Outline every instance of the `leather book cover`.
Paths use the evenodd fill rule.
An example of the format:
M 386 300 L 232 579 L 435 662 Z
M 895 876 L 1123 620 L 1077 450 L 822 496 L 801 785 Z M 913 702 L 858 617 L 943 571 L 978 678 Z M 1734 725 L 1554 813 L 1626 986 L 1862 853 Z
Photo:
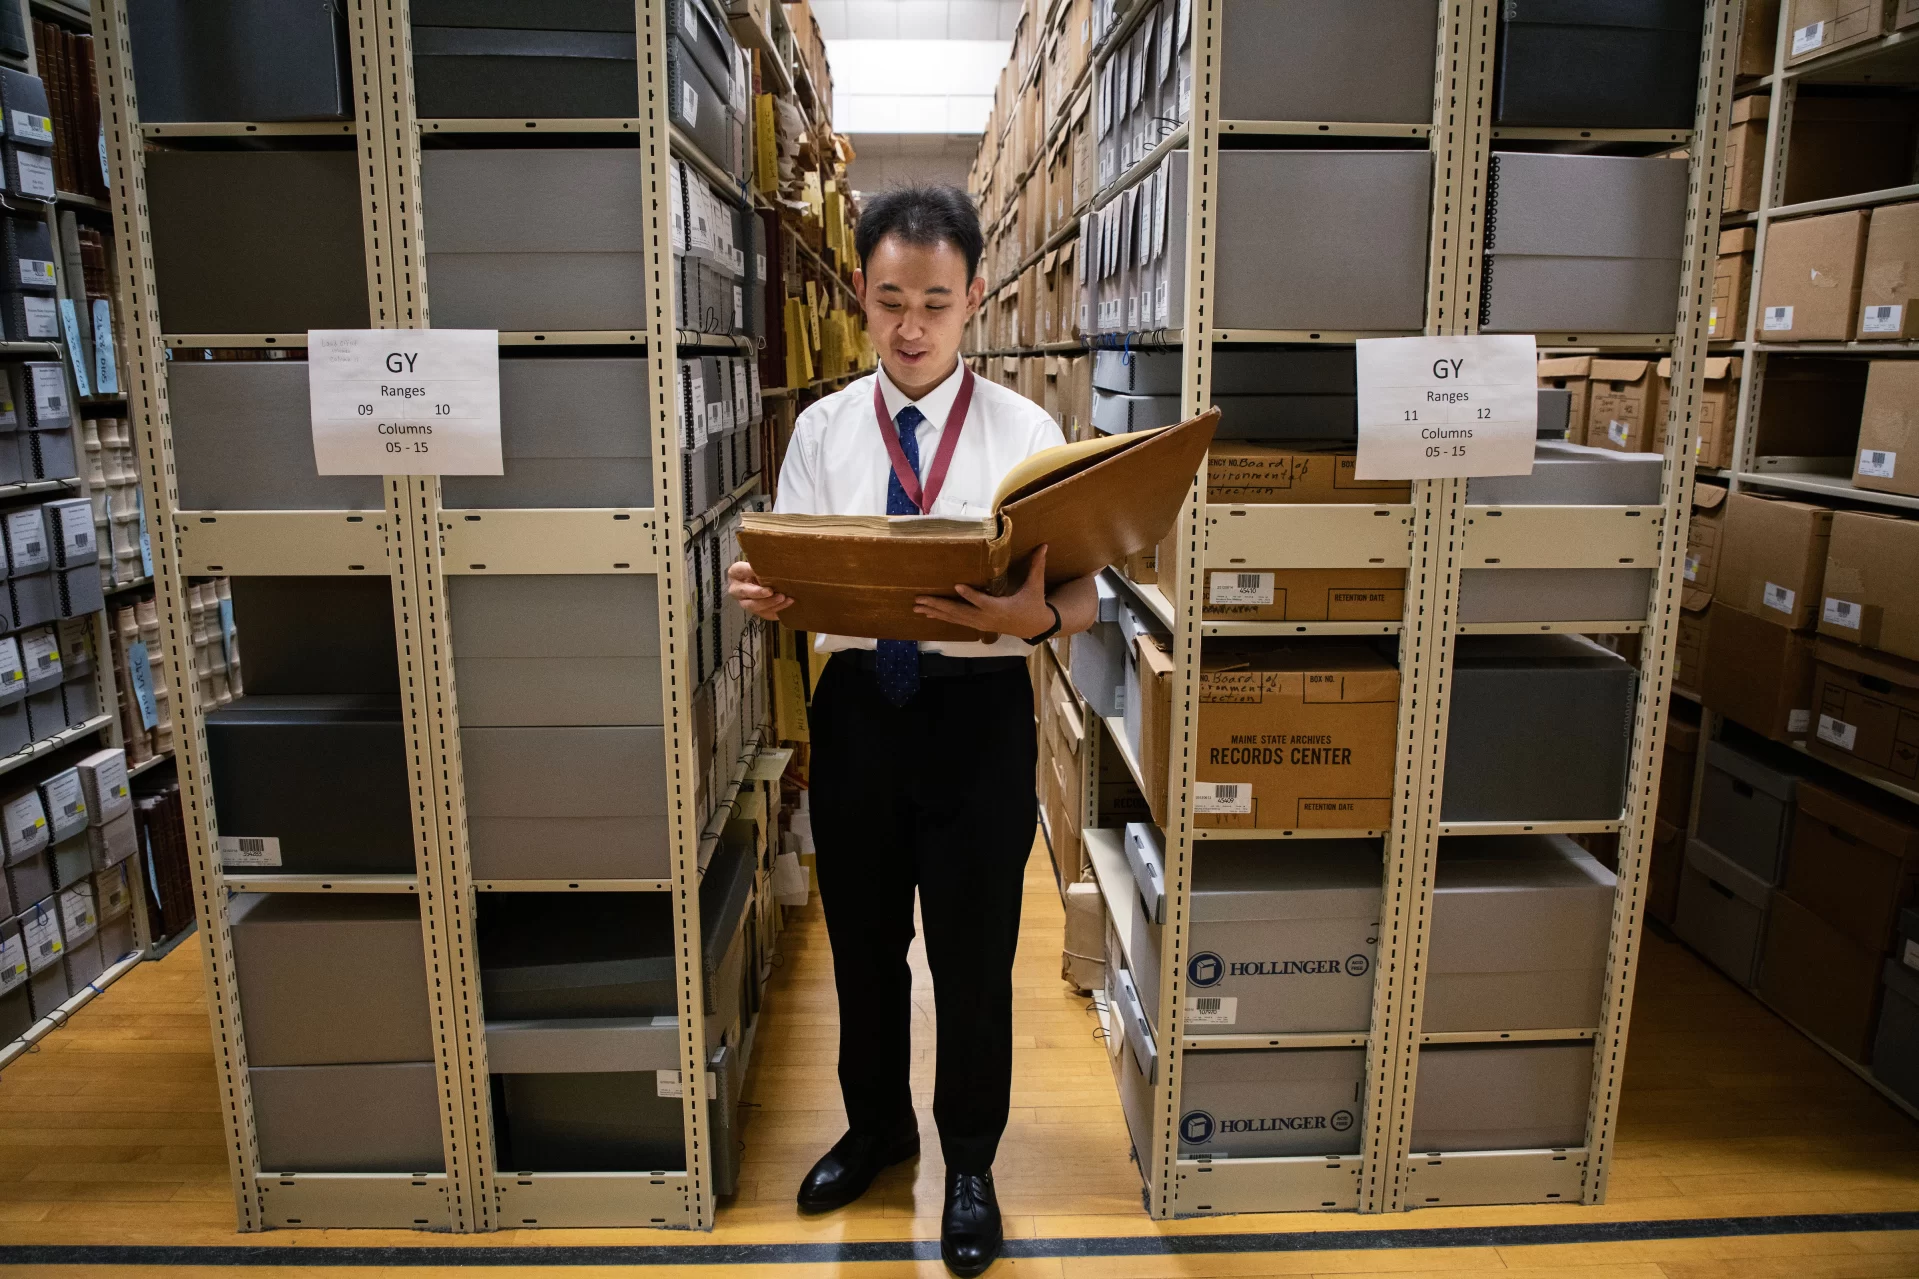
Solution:
M 739 533 L 742 553 L 762 582 L 795 600 L 779 617 L 791 629 L 872 638 L 975 641 L 984 636 L 913 613 L 914 599 L 922 595 L 951 596 L 959 582 L 1002 595 L 1022 584 L 1025 558 L 1041 543 L 1048 545 L 1047 582 L 1054 584 L 1080 577 L 1154 546 L 1172 524 L 1210 446 L 1220 413 L 1212 408 L 1195 419 L 1110 445 L 1092 456 L 1077 446 L 1065 445 L 1063 465 L 1000 495 L 995 516 L 982 521 L 876 516 L 846 517 L 747 513 Z

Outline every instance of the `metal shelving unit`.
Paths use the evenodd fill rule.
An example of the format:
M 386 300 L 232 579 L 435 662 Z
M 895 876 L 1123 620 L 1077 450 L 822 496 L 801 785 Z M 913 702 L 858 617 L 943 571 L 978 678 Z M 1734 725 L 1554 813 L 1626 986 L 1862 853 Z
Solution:
M 1658 507 L 1489 507 L 1466 504 L 1464 480 L 1415 481 L 1410 503 L 1391 508 L 1209 505 L 1197 479 L 1175 527 L 1175 563 L 1162 551 L 1157 585 L 1127 584 L 1173 636 L 1172 725 L 1164 841 L 1165 898 L 1158 989 L 1138 993 L 1156 1004 L 1157 1065 L 1144 1130 L 1132 1133 L 1153 1217 L 1251 1211 L 1349 1209 L 1378 1213 L 1434 1204 L 1602 1202 L 1612 1153 L 1671 675 L 1718 212 L 1710 194 L 1718 189 L 1737 50 L 1738 0 L 1708 2 L 1691 130 L 1496 130 L 1490 117 L 1499 7 L 1490 0 L 1445 0 L 1435 41 L 1436 91 L 1432 122 L 1394 126 L 1220 120 L 1221 0 L 1191 0 L 1192 115 L 1092 202 L 1106 203 L 1176 146 L 1189 149 L 1185 310 L 1175 329 L 1090 336 L 1086 346 L 1180 346 L 1184 416 L 1208 405 L 1213 346 L 1229 342 L 1345 343 L 1379 334 L 1321 331 L 1220 331 L 1213 318 L 1216 165 L 1222 134 L 1342 134 L 1424 138 L 1435 157 L 1425 333 L 1449 336 L 1477 331 L 1487 172 L 1495 141 L 1683 145 L 1691 156 L 1681 300 L 1672 332 L 1656 334 L 1536 334 L 1541 349 L 1669 351 L 1676 371 Z M 1208 638 L 1253 635 L 1397 634 L 1401 648 L 1395 798 L 1390 829 L 1340 832 L 1195 830 L 1192 805 L 1197 669 Z M 1196 845 L 1219 838 L 1285 838 L 1297 835 L 1384 838 L 1384 902 L 1369 1030 L 1333 1036 L 1209 1036 L 1185 1029 L 1188 894 Z M 1439 838 L 1448 834 L 1617 833 L 1619 864 L 1600 1024 L 1559 1030 L 1422 1034 L 1422 997 Z M 1583 822 L 1446 823 L 1440 817 L 1455 636 L 1482 631 L 1642 634 L 1628 789 L 1618 819 Z M 1198 1159 L 1179 1155 L 1181 1053 L 1226 1048 L 1296 1048 L 1365 1046 L 1367 1058 L 1359 1154 L 1330 1157 Z M 1533 1040 L 1592 1041 L 1596 1054 L 1584 1143 L 1575 1149 L 1423 1153 L 1409 1147 L 1423 1044 Z M 1387 565 L 1407 568 L 1405 615 L 1390 623 L 1204 623 L 1199 589 L 1206 569 L 1238 562 L 1274 569 Z M 1641 615 L 1597 622 L 1462 626 L 1455 612 L 1463 569 L 1491 564 L 1536 568 L 1647 567 L 1656 583 Z M 1117 749 L 1135 780 L 1146 781 L 1117 721 L 1087 735 L 1082 761 L 1082 839 L 1110 912 L 1120 922 L 1139 908 L 1125 861 L 1099 813 L 1100 752 Z M 1092 74 L 1120 48 L 1147 5 L 1129 6 L 1094 53 Z M 1103 1026 L 1127 1020 L 1098 996 Z
M 693 614 L 684 551 L 698 525 L 751 494 L 746 486 L 709 512 L 682 511 L 680 438 L 675 350 L 748 352 L 741 339 L 675 331 L 666 166 L 669 156 L 704 162 L 668 125 L 666 28 L 659 5 L 637 0 L 640 112 L 629 120 L 418 120 L 415 110 L 408 0 L 348 0 L 353 122 L 142 125 L 139 119 L 125 0 L 95 0 L 94 33 L 128 336 L 127 370 L 154 555 L 154 580 L 176 701 L 178 760 L 200 922 L 208 946 L 207 991 L 239 1228 L 392 1227 L 470 1232 L 524 1226 L 711 1228 L 714 1196 L 698 889 L 703 853 L 718 837 L 694 805 L 701 760 L 691 724 Z M 437 476 L 384 476 L 382 506 L 366 510 L 181 510 L 167 402 L 168 348 L 305 346 L 306 334 L 168 334 L 161 331 L 146 201 L 144 148 L 174 139 L 353 136 L 359 162 L 370 328 L 427 328 L 431 321 L 420 188 L 423 133 L 627 134 L 640 175 L 648 323 L 636 331 L 501 333 L 501 345 L 567 345 L 619 354 L 650 352 L 644 416 L 654 471 L 651 508 L 447 509 Z M 648 575 L 657 585 L 671 877 L 663 880 L 475 880 L 469 850 L 448 582 L 456 575 Z M 413 818 L 412 874 L 321 876 L 225 872 L 217 853 L 206 735 L 187 642 L 186 577 L 200 574 L 387 577 L 391 583 Z M 523 1173 L 497 1166 L 474 915 L 481 892 L 665 893 L 671 898 L 685 1168 L 667 1171 Z M 420 902 L 445 1168 L 421 1174 L 274 1174 L 259 1158 L 228 916 L 230 893 L 404 893 Z M 751 771 L 751 752 L 718 773 L 737 791 Z

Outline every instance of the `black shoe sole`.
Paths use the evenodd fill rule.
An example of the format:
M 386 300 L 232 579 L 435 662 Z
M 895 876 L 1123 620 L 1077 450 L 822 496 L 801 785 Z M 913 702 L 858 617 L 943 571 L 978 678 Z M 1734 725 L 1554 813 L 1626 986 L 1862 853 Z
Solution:
M 886 1169 L 918 1158 L 921 1152 L 921 1142 L 916 1134 L 911 1142 L 895 1148 L 884 1155 L 871 1176 L 854 1192 L 828 1200 L 809 1200 L 802 1195 L 798 1200 L 798 1206 L 803 1213 L 818 1214 L 834 1211 L 854 1203 L 865 1194 L 878 1174 Z

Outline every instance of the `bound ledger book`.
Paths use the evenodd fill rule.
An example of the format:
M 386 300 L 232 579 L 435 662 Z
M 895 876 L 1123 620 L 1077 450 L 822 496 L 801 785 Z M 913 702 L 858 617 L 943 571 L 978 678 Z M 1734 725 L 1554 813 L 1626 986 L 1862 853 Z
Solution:
M 1174 521 L 1212 440 L 1220 413 L 1213 409 L 1175 426 L 1067 444 L 1035 453 L 1010 471 L 996 491 L 993 514 L 981 521 L 922 516 L 829 516 L 747 513 L 739 534 L 743 552 L 759 580 L 794 600 L 779 619 L 795 630 L 889 639 L 974 641 L 979 633 L 914 613 L 917 596 L 952 596 L 962 582 L 999 595 L 1022 586 L 1030 554 L 1042 544 L 1048 547 L 1045 572 L 1049 586 L 1084 576 L 1155 545 Z

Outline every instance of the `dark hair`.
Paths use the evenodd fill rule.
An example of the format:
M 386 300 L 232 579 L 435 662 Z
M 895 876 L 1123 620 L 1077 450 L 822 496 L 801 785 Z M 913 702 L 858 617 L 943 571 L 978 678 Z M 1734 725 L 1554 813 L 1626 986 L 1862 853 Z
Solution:
M 881 240 L 892 234 L 913 245 L 930 246 L 946 241 L 961 251 L 966 260 L 968 285 L 976 276 L 985 245 L 976 208 L 968 193 L 952 185 L 899 186 L 867 198 L 855 232 L 855 249 L 862 263 L 868 261 Z

